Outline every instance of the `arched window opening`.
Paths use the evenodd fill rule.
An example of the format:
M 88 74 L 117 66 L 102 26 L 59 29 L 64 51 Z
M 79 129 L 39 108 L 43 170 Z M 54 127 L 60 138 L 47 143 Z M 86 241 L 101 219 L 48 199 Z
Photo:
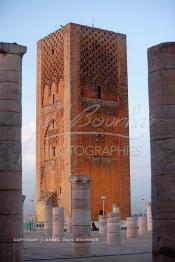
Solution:
M 56 156 L 56 147 L 54 146 L 52 146 L 51 151 L 51 156 L 54 157 Z
M 101 99 L 101 86 L 98 86 L 97 89 L 97 99 Z

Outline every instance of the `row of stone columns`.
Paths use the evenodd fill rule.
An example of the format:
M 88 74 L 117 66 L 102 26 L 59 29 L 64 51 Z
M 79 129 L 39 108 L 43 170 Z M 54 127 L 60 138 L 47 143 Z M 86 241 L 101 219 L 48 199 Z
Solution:
M 90 181 L 91 181 L 90 177 L 84 176 L 70 176 L 71 189 L 72 211 L 72 217 L 67 217 L 66 221 L 67 227 L 67 232 L 72 234 L 73 243 L 72 244 L 72 252 L 74 256 L 88 256 L 91 251 L 91 221 L 90 198 Z M 54 238 L 63 239 L 64 235 L 64 208 L 52 207 L 52 198 L 44 201 L 44 227 L 45 233 L 48 237 L 52 236 Z
M 147 231 L 147 221 L 146 217 L 142 216 L 140 216 L 140 218 L 139 216 L 137 220 L 135 217 L 128 217 L 127 220 L 127 238 L 130 239 L 135 238 L 139 235 L 144 235 Z
M 106 237 L 107 235 L 107 243 L 110 245 L 120 245 L 121 241 L 121 226 L 120 215 L 120 211 L 119 207 L 115 204 L 114 203 L 112 212 L 108 213 L 106 217 L 106 215 L 100 215 L 99 218 L 99 236 L 103 236 Z M 148 231 L 146 230 L 150 231 L 152 228 L 152 220 L 151 203 L 147 203 L 147 218 L 143 216 L 139 217 L 138 219 L 134 217 L 128 217 L 126 222 L 127 226 L 127 237 L 128 239 L 135 238 L 139 235 L 143 235 Z
M 119 207 L 115 204 L 113 204 L 113 207 L 112 212 L 106 214 L 108 215 L 99 215 L 99 236 L 104 237 L 106 237 L 107 241 L 107 244 L 112 245 L 118 246 L 121 242 L 121 226 L 120 211 Z
M 67 218 L 67 231 L 72 232 L 73 240 L 73 255 L 78 256 L 86 256 L 90 254 L 91 246 L 91 223 L 90 200 L 90 178 L 82 176 L 76 176 L 70 177 L 72 197 L 72 218 L 70 217 Z M 120 210 L 118 206 L 114 203 L 112 211 L 106 215 L 99 215 L 99 235 L 103 236 L 107 235 L 107 244 L 112 245 L 119 246 L 121 242 L 121 229 Z M 51 235 L 55 238 L 63 239 L 64 234 L 64 212 L 63 208 L 56 207 L 52 208 L 52 203 L 50 199 L 45 202 L 45 221 L 44 228 L 47 235 Z M 127 237 L 128 239 L 137 237 L 137 225 L 139 228 L 139 235 L 143 235 L 147 230 L 147 221 L 145 217 L 139 217 L 138 221 L 133 217 L 129 217 L 131 218 L 127 218 Z M 147 205 L 148 209 L 147 212 L 149 215 L 149 226 L 151 222 L 151 203 Z
M 147 231 L 151 231 L 152 229 L 152 206 L 150 201 L 148 204 L 147 202 L 147 217 L 143 216 L 138 217 L 138 219 L 134 217 L 128 217 L 127 220 L 127 237 L 128 239 L 132 238 L 136 238 L 139 232 L 139 235 L 141 235 L 145 234 Z
M 143 216 L 138 217 L 138 219 L 134 218 L 136 217 L 131 217 L 127 218 L 127 237 L 128 239 L 132 238 L 136 238 L 139 232 L 139 235 L 144 235 L 147 231 L 151 231 L 152 229 L 152 218 L 151 203 L 148 203 L 147 206 L 147 217 Z

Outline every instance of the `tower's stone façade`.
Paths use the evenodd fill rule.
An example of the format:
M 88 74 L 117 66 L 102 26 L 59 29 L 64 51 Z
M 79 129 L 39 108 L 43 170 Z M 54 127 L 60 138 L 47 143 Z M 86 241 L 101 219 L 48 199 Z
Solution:
M 59 30 L 38 41 L 37 54 L 37 128 L 36 137 L 37 141 L 36 192 L 37 199 L 36 208 L 38 221 L 43 221 L 43 201 L 47 198 L 51 198 L 54 206 L 64 207 L 66 216 L 71 214 L 71 186 L 68 179 L 72 175 L 85 175 L 92 176 L 91 195 L 91 202 L 92 218 L 96 219 L 102 207 L 101 195 L 106 195 L 105 211 L 110 211 L 113 203 L 118 203 L 121 209 L 122 219 L 130 215 L 130 187 L 129 154 L 128 100 L 127 73 L 126 35 L 91 27 L 70 23 Z

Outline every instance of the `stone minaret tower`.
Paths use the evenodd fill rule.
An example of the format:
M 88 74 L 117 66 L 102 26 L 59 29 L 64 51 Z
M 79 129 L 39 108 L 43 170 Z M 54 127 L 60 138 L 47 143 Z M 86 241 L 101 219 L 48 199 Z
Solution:
M 65 208 L 65 215 L 71 215 L 71 187 L 68 177 L 78 175 L 87 175 L 92 177 L 91 207 L 93 219 L 97 218 L 99 212 L 102 208 L 101 196 L 106 196 L 105 211 L 110 211 L 113 203 L 117 203 L 121 209 L 122 219 L 130 215 L 130 187 L 129 154 L 128 100 L 126 43 L 126 35 L 91 27 L 70 23 L 59 30 L 38 41 L 37 82 L 37 173 L 36 177 L 37 185 L 37 221 L 43 220 L 43 200 L 51 199 L 54 206 L 60 206 Z

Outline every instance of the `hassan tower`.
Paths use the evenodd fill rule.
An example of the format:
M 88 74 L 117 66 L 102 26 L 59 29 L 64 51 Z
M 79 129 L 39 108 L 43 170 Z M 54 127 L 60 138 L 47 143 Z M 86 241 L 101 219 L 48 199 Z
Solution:
M 106 196 L 105 205 L 105 212 L 110 212 L 113 203 L 117 203 L 120 207 L 122 219 L 130 216 L 130 191 L 129 146 L 128 103 L 126 36 L 122 34 L 87 26 L 71 23 L 38 41 L 37 52 L 37 93 L 36 150 L 36 213 L 37 221 L 43 221 L 43 202 L 51 197 L 54 206 L 64 207 L 66 216 L 71 215 L 71 185 L 69 181 L 70 176 L 83 175 L 92 176 L 91 189 L 91 205 L 92 219 L 97 219 L 99 212 L 102 208 L 102 196 Z

